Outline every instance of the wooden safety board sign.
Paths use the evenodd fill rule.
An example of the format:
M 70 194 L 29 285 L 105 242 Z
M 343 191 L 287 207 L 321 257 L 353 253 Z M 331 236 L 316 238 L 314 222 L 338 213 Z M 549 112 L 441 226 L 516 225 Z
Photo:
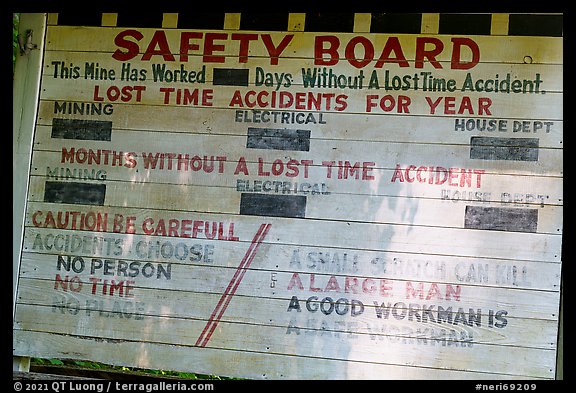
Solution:
M 202 30 L 167 28 L 49 26 L 46 32 L 39 107 L 34 137 L 14 325 L 14 355 L 95 360 L 112 364 L 252 378 L 383 379 L 554 379 L 559 321 L 563 197 L 563 57 L 561 37 Z

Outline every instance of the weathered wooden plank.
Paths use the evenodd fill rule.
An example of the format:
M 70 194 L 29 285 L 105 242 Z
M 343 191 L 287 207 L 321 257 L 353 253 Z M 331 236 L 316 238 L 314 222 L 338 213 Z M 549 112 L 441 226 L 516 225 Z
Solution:
M 112 307 L 104 307 L 102 311 L 92 309 L 88 312 L 81 307 L 73 307 L 74 300 L 69 300 L 70 308 L 63 310 L 57 307 L 46 306 L 42 307 L 19 304 L 19 318 L 16 322 L 18 328 L 26 330 L 28 326 L 38 330 L 62 332 L 56 325 L 67 325 L 69 334 L 89 335 L 109 337 L 113 339 L 135 340 L 181 345 L 193 345 L 206 320 L 182 318 L 171 319 L 165 316 L 130 315 L 123 312 L 112 312 Z M 292 320 L 276 325 L 278 321 L 268 322 L 264 324 L 252 323 L 244 328 L 267 331 L 269 325 L 276 330 L 284 329 L 285 343 L 296 335 L 312 339 L 321 335 L 332 336 L 352 345 L 361 343 L 383 344 L 387 341 L 393 343 L 425 345 L 436 347 L 482 347 L 487 344 L 482 339 L 483 329 L 429 324 L 425 327 L 419 323 L 404 324 L 393 322 L 375 327 L 364 321 L 359 321 L 360 317 L 354 320 L 328 317 L 325 325 L 321 327 L 317 319 L 311 318 L 306 321 L 303 317 L 291 316 Z M 526 336 L 530 334 L 539 335 L 550 333 L 549 338 L 554 336 L 553 331 L 537 321 L 518 321 L 517 328 Z M 90 329 L 98 329 L 98 332 L 86 333 L 86 324 L 73 322 L 81 313 L 94 317 L 94 323 L 88 325 Z M 302 355 L 295 348 L 285 347 L 281 344 L 270 351 L 290 355 Z M 493 333 L 499 344 L 513 350 L 516 346 L 507 342 L 503 332 Z M 124 320 L 126 324 L 114 331 L 108 330 L 112 319 Z M 228 317 L 223 323 L 226 328 L 233 325 L 238 328 L 243 328 L 240 323 L 231 321 Z M 236 299 L 231 308 L 238 308 L 235 312 L 230 310 L 233 315 L 244 300 Z M 153 328 L 140 336 L 143 324 Z M 257 307 L 257 301 L 252 301 L 251 308 Z M 542 341 L 546 348 L 550 349 L 550 344 Z M 58 318 L 62 318 L 63 323 L 57 324 Z M 539 325 L 540 334 L 534 325 Z M 361 352 L 366 352 L 365 348 L 359 348 Z M 173 330 L 169 328 L 169 324 L 173 324 Z M 386 361 L 384 356 L 378 361 Z M 88 319 L 85 315 L 79 319 Z M 275 305 L 273 300 L 268 305 Z M 39 324 L 38 320 L 46 321 Z
M 50 77 L 42 81 L 41 100 L 86 100 L 108 102 L 129 102 L 134 105 L 181 105 L 212 108 L 249 109 L 288 109 L 306 111 L 322 111 L 334 113 L 364 113 L 416 115 L 445 114 L 458 116 L 475 115 L 490 115 L 496 117 L 522 117 L 531 112 L 534 118 L 562 119 L 563 94 L 552 92 L 536 96 L 519 93 L 513 96 L 514 105 L 508 105 L 511 99 L 509 94 L 489 96 L 477 91 L 462 93 L 415 91 L 389 94 L 385 92 L 358 91 L 354 90 L 346 91 L 336 88 L 324 89 L 320 91 L 311 91 L 303 87 L 287 90 L 273 91 L 269 88 L 256 88 L 237 86 L 205 86 L 178 92 L 175 88 L 149 81 L 134 83 L 107 81 L 96 82 L 81 79 L 69 84 Z
M 133 132 L 123 131 L 117 136 L 114 130 L 114 148 L 107 141 L 91 141 L 86 148 L 86 143 L 52 138 L 47 143 L 47 148 L 61 151 L 61 163 L 99 164 L 105 166 L 123 166 L 130 169 L 147 169 L 164 168 L 172 170 L 201 169 L 198 162 L 190 162 L 195 156 L 211 158 L 214 163 L 213 173 L 223 173 L 222 163 L 229 161 L 236 163 L 233 174 L 255 175 L 242 168 L 242 161 L 272 163 L 258 172 L 259 176 L 281 176 L 295 177 L 308 166 L 316 165 L 325 167 L 325 179 L 333 179 L 372 181 L 372 168 L 397 168 L 405 171 L 409 165 L 415 165 L 414 171 L 419 167 L 464 168 L 477 171 L 561 176 L 563 159 L 562 149 L 538 148 L 538 160 L 482 159 L 473 157 L 470 142 L 466 145 L 453 145 L 416 143 L 388 142 L 334 140 L 310 140 L 310 151 L 258 149 L 246 147 L 247 136 L 213 135 L 192 135 L 170 134 L 162 135 L 162 139 L 155 142 L 152 150 L 148 139 Z M 192 146 L 193 150 L 182 150 L 183 138 Z M 123 154 L 117 161 L 113 160 L 112 154 Z M 397 181 L 402 182 L 405 176 L 398 173 Z M 475 179 L 480 174 L 474 173 Z M 478 179 L 473 183 L 478 184 Z
M 333 311 L 326 315 L 330 310 L 329 301 L 321 301 L 330 297 L 322 295 L 310 301 L 305 297 L 299 297 L 301 311 L 291 308 L 291 299 L 259 297 L 237 294 L 226 309 L 221 321 L 246 325 L 247 329 L 258 329 L 262 326 L 272 326 L 285 329 L 284 335 L 279 337 L 280 341 L 292 335 L 315 336 L 327 335 L 340 336 L 348 341 L 368 336 L 375 343 L 406 341 L 405 344 L 430 344 L 468 347 L 483 344 L 551 349 L 555 348 L 557 319 L 524 318 L 512 310 L 508 314 L 503 313 L 504 305 L 497 309 L 457 304 L 438 313 L 436 305 L 426 304 L 427 314 L 421 312 L 422 304 L 397 302 L 390 309 L 353 299 L 331 295 L 332 303 L 338 302 Z M 22 329 L 34 329 L 36 307 L 40 306 L 39 313 L 49 320 L 59 321 L 58 316 L 67 315 L 79 318 L 93 317 L 110 321 L 130 321 L 133 335 L 140 336 L 140 325 L 157 326 L 152 330 L 158 335 L 141 337 L 142 340 L 177 344 L 194 344 L 211 314 L 221 295 L 217 293 L 199 293 L 188 291 L 179 292 L 177 297 L 163 289 L 138 288 L 134 290 L 135 297 L 127 299 L 102 294 L 99 289 L 94 295 L 87 291 L 72 291 L 54 290 L 54 280 L 23 278 L 18 297 L 18 305 L 23 311 L 15 326 Z M 192 319 L 202 327 L 194 329 L 189 324 Z
M 231 110 L 224 108 L 202 108 L 175 106 L 142 106 L 119 103 L 110 103 L 76 102 L 40 100 L 38 124 L 51 126 L 54 118 L 75 118 L 79 116 L 88 119 L 104 119 L 112 121 L 115 131 L 123 129 L 142 131 L 235 135 L 245 135 L 248 127 L 254 127 L 313 128 L 311 139 L 334 139 L 408 142 L 413 143 L 441 143 L 468 144 L 471 137 L 480 135 L 513 137 L 518 136 L 539 137 L 541 147 L 562 147 L 563 133 L 563 120 L 547 118 L 533 118 L 531 113 L 525 113 L 522 118 L 513 119 L 489 118 L 485 115 L 478 116 L 432 115 L 423 116 L 419 115 L 406 116 L 388 113 L 384 122 L 380 113 L 364 114 L 360 121 L 356 114 L 317 112 L 306 113 L 292 110 Z
M 559 291 L 560 263 L 551 262 L 493 259 L 478 257 L 460 257 L 444 255 L 401 253 L 342 248 L 342 247 L 303 246 L 266 242 L 266 253 L 256 253 L 250 269 L 260 269 L 270 273 L 269 284 L 274 285 L 276 271 L 344 276 L 362 276 L 368 278 L 375 278 L 477 285 L 492 287 L 530 289 L 548 291 Z M 165 237 L 111 233 L 87 234 L 81 231 L 26 227 L 23 251 L 41 254 L 51 262 L 51 266 L 57 266 L 57 256 L 79 256 L 90 262 L 92 258 L 161 263 L 165 266 L 172 263 L 194 266 L 236 268 L 240 257 L 248 247 L 244 241 L 230 242 L 206 239 L 172 239 Z
M 68 209 L 41 202 L 30 202 L 25 226 L 33 226 L 55 228 L 58 211 L 62 212 L 64 221 L 66 212 L 77 212 L 75 221 L 70 216 L 63 228 L 90 230 L 100 232 L 133 232 L 137 234 L 153 234 L 162 236 L 206 239 L 206 234 L 198 229 L 196 236 L 192 236 L 192 225 L 195 220 L 201 225 L 208 221 L 212 232 L 214 225 L 222 226 L 221 239 L 238 238 L 242 241 L 251 241 L 261 223 L 273 223 L 266 242 L 271 241 L 289 245 L 339 247 L 358 249 L 477 257 L 480 248 L 484 257 L 544 261 L 560 261 L 561 236 L 541 234 L 510 232 L 503 236 L 501 231 L 476 230 L 472 229 L 410 226 L 391 224 L 376 224 L 340 221 L 289 219 L 274 217 L 242 216 L 224 214 L 202 213 L 127 207 L 99 207 L 94 209 L 83 205 L 69 205 Z M 169 232 L 170 219 L 175 231 Z M 465 235 L 466 241 L 455 241 Z M 53 224 L 48 212 L 52 212 Z M 235 224 L 231 236 L 231 224 Z M 114 225 L 114 217 L 119 221 Z
M 233 375 L 240 367 L 245 369 L 242 376 L 247 378 L 262 379 L 430 379 L 438 378 L 455 379 L 538 379 L 538 377 L 524 374 L 512 375 L 499 371 L 495 373 L 472 372 L 464 370 L 452 370 L 410 366 L 404 367 L 395 365 L 335 360 L 334 359 L 287 356 L 270 353 L 258 353 L 242 351 L 228 351 L 219 349 L 187 347 L 152 343 L 135 343 L 124 341 L 102 340 L 76 336 L 71 336 L 14 330 L 14 353 L 61 358 L 92 358 L 98 361 L 116 365 L 128 365 L 137 367 L 188 371 L 192 370 L 197 373 L 224 375 Z M 552 376 L 539 379 L 552 379 Z
M 320 186 L 316 186 L 316 195 L 294 195 L 266 193 L 240 192 L 235 188 L 187 185 L 171 185 L 151 183 L 127 183 L 104 181 L 97 184 L 65 181 L 53 181 L 40 177 L 32 177 L 30 183 L 29 200 L 36 202 L 56 202 L 75 205 L 129 206 L 139 208 L 182 210 L 194 212 L 220 213 L 274 217 L 286 217 L 386 224 L 401 224 L 417 226 L 478 229 L 514 232 L 528 232 L 546 234 L 562 234 L 562 206 L 546 205 L 534 205 L 527 207 L 485 207 L 477 202 L 456 205 L 441 199 L 392 198 L 385 196 L 374 196 L 328 193 L 328 187 L 325 192 Z M 509 223 L 511 217 L 526 216 L 526 225 L 494 226 L 504 212 L 509 212 L 503 219 Z M 489 215 L 482 215 L 480 209 L 493 209 L 496 213 Z M 475 218 L 483 218 L 482 225 L 475 225 Z M 93 193 L 89 193 L 88 187 L 92 188 L 99 187 Z M 308 186 L 308 194 L 313 188 Z M 195 195 L 194 199 L 186 196 Z
M 373 181 L 338 180 L 337 175 L 332 179 L 327 179 L 327 167 L 318 164 L 308 165 L 307 177 L 304 170 L 298 170 L 297 176 L 291 177 L 284 176 L 268 177 L 257 176 L 260 164 L 246 161 L 246 171 L 256 176 L 245 177 L 243 172 L 233 176 L 238 162 L 228 161 L 222 163 L 222 174 L 219 174 L 220 163 L 214 156 L 206 156 L 206 166 L 196 164 L 205 160 L 203 155 L 193 160 L 195 156 L 188 153 L 180 153 L 182 158 L 189 154 L 187 171 L 183 165 L 180 170 L 158 169 L 159 165 L 154 169 L 131 171 L 120 165 L 102 167 L 93 165 L 62 163 L 62 151 L 51 151 L 35 150 L 33 155 L 31 172 L 33 176 L 47 177 L 47 180 L 59 180 L 110 181 L 165 184 L 169 187 L 180 184 L 201 186 L 230 187 L 239 192 L 289 193 L 280 182 L 290 182 L 290 194 L 292 194 L 296 183 L 296 194 L 316 196 L 324 191 L 334 194 L 352 194 L 368 196 L 376 196 L 441 199 L 448 205 L 478 203 L 488 206 L 502 206 L 533 207 L 547 205 L 563 205 L 563 181 L 562 177 L 540 176 L 521 176 L 486 170 L 481 176 L 481 186 L 477 188 L 477 182 L 465 183 L 461 188 L 459 180 L 444 180 L 445 174 L 442 168 L 418 165 L 418 167 L 401 166 L 400 173 L 395 169 L 373 167 L 370 171 Z M 202 167 L 209 171 L 214 162 L 214 169 L 207 173 Z M 298 184 L 305 184 L 299 192 Z M 271 166 L 272 162 L 267 162 L 266 166 Z M 437 176 L 439 184 L 435 184 Z
M 406 59 L 411 60 L 415 59 L 417 37 L 423 42 L 423 36 L 409 34 L 343 33 L 286 32 L 258 33 L 258 38 L 246 51 L 245 56 L 254 56 L 271 57 L 262 39 L 263 34 L 269 35 L 271 41 L 277 48 L 288 35 L 293 37 L 278 56 L 314 58 L 314 42 L 316 36 L 335 36 L 340 42 L 338 56 L 344 58 L 344 49 L 351 39 L 357 36 L 365 37 L 372 43 L 376 60 L 380 56 L 390 37 L 397 37 L 400 48 Z M 481 36 L 469 36 L 479 47 L 482 60 L 486 62 L 525 63 L 529 55 L 531 63 L 562 64 L 563 58 L 563 50 L 562 39 L 557 37 L 531 37 L 513 36 L 503 37 Z M 96 52 L 115 52 L 118 48 L 122 52 L 126 52 L 126 48 L 120 48 L 114 44 L 116 35 L 129 29 L 123 28 L 109 28 L 50 26 L 47 30 L 47 48 L 51 50 L 62 50 L 67 51 L 91 49 Z M 186 54 L 204 53 L 206 37 L 218 38 L 208 45 L 223 45 L 222 48 L 213 49 L 215 56 L 229 56 L 236 57 L 240 65 L 244 60 L 244 56 L 240 56 L 240 40 L 231 40 L 231 33 L 215 30 L 181 30 L 138 28 L 136 31 L 143 35 L 136 50 L 141 54 L 145 52 L 150 43 L 155 32 L 162 31 L 161 35 L 166 37 L 169 52 L 179 52 L 183 32 L 200 33 L 202 37 L 193 37 L 198 46 L 194 51 L 188 46 Z M 440 41 L 444 50 L 435 57 L 439 61 L 451 61 L 452 37 L 439 35 L 433 38 Z M 166 60 L 160 55 L 154 55 L 150 59 L 159 61 Z M 132 41 L 135 37 L 125 36 L 126 40 Z M 470 61 L 469 52 L 463 60 Z M 219 35 L 206 36 L 210 33 Z
M 516 374 L 528 373 L 543 378 L 550 377 L 554 366 L 554 351 L 521 347 L 511 347 L 487 345 L 474 345 L 474 352 L 466 353 L 467 347 L 455 347 L 435 345 L 433 351 L 423 351 L 416 346 L 405 345 L 401 342 L 376 345 L 368 335 L 355 338 L 353 342 L 346 342 L 340 337 L 326 336 L 321 338 L 314 335 L 305 339 L 302 335 L 289 336 L 285 341 L 270 340 L 270 337 L 276 337 L 280 334 L 285 334 L 285 329 L 271 326 L 261 326 L 247 330 L 244 325 L 224 322 L 220 322 L 220 327 L 211 338 L 209 347 L 237 351 L 247 351 L 257 353 L 269 353 L 305 356 L 318 356 L 319 352 L 324 357 L 340 360 L 370 362 L 406 366 L 428 366 L 432 364 L 438 368 L 462 370 L 462 361 L 468 363 L 474 356 L 493 359 L 489 362 L 475 363 L 469 371 Z M 109 339 L 119 343 L 128 340 L 133 341 L 133 328 L 124 333 L 123 330 L 132 324 L 126 320 L 122 329 L 110 331 L 108 319 L 102 318 L 81 318 L 85 323 L 73 324 L 78 317 L 63 315 L 59 316 L 64 323 L 47 321 L 40 324 L 39 331 L 47 328 L 60 334 Z M 203 327 L 204 321 L 187 320 L 186 324 L 190 337 L 186 348 L 190 348 L 190 338 L 195 338 L 192 332 L 196 332 Z M 515 362 L 509 362 L 504 353 L 509 356 L 526 357 L 527 361 L 520 366 Z M 154 338 L 155 332 L 148 332 Z M 386 347 L 386 351 L 382 351 L 382 346 Z
M 455 313 L 461 306 L 466 312 L 466 324 L 468 324 L 468 309 L 473 309 L 475 313 L 487 313 L 489 308 L 499 308 L 492 312 L 503 310 L 505 315 L 522 318 L 558 319 L 557 303 L 560 292 L 540 291 L 461 284 L 448 284 L 441 282 L 408 281 L 404 279 L 368 278 L 360 273 L 346 276 L 311 273 L 298 273 L 282 270 L 256 270 L 250 269 L 238 288 L 237 295 L 247 297 L 285 300 L 283 310 L 298 310 L 290 307 L 290 300 L 294 295 L 303 301 L 315 295 L 318 302 L 327 297 L 335 300 L 339 298 L 352 299 L 369 308 L 380 308 L 378 313 L 385 313 L 384 305 L 391 307 L 397 304 L 400 309 L 408 308 L 413 302 L 416 316 L 410 315 L 410 319 L 427 318 L 422 312 L 422 303 L 432 309 L 453 307 Z M 223 294 L 235 272 L 237 267 L 225 268 L 207 266 L 172 264 L 155 265 L 138 263 L 130 265 L 131 261 L 111 259 L 107 261 L 70 257 L 70 261 L 74 260 L 74 269 L 66 270 L 64 262 L 68 261 L 67 257 L 60 258 L 26 253 L 23 257 L 21 277 L 53 280 L 53 290 L 68 291 L 66 277 L 77 277 L 73 287 L 78 286 L 80 291 L 90 293 L 111 291 L 103 284 L 104 279 L 124 282 L 122 286 L 112 291 L 117 296 L 130 281 L 130 298 L 137 298 L 140 288 L 152 289 L 156 288 L 176 293 L 183 291 L 193 292 L 198 298 L 207 293 Z M 276 281 L 271 288 L 272 272 Z M 138 271 L 138 275 L 133 278 L 128 275 Z M 374 311 L 366 312 L 374 318 Z M 93 282 L 92 277 L 99 278 L 98 282 Z M 432 315 L 429 320 L 434 321 Z
M 225 57 L 223 62 L 218 64 L 204 63 L 202 54 L 190 55 L 183 67 L 177 62 L 142 61 L 139 56 L 129 62 L 121 63 L 112 58 L 111 53 L 99 52 L 71 51 L 67 52 L 47 50 L 43 71 L 44 78 L 60 78 L 64 76 L 73 79 L 106 80 L 127 81 L 132 74 L 138 75 L 132 80 L 142 82 L 147 80 L 165 83 L 178 88 L 191 87 L 198 84 L 223 84 L 214 82 L 214 74 L 225 68 L 247 73 L 247 85 L 272 87 L 276 89 L 303 86 L 312 89 L 347 85 L 350 89 L 364 89 L 393 91 L 397 90 L 408 91 L 416 89 L 458 91 L 464 88 L 468 90 L 467 79 L 475 81 L 476 75 L 482 75 L 482 80 L 488 79 L 492 82 L 478 84 L 478 88 L 490 93 L 494 93 L 501 89 L 509 89 L 513 80 L 530 81 L 534 86 L 537 73 L 541 89 L 550 92 L 563 92 L 562 64 L 488 63 L 481 62 L 469 70 L 450 70 L 450 61 L 441 61 L 442 69 L 426 67 L 421 71 L 406 70 L 401 68 L 384 69 L 369 65 L 360 69 L 345 61 L 339 64 L 337 72 L 330 67 L 314 64 L 314 58 L 282 58 L 281 72 L 277 72 L 278 66 L 271 66 L 268 58 L 252 57 L 239 65 L 236 57 Z M 454 89 L 447 84 L 452 78 L 455 82 Z

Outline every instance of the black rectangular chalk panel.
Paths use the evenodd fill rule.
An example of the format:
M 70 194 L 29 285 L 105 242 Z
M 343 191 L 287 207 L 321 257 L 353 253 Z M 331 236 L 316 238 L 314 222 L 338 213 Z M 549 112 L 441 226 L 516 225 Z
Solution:
M 489 207 L 471 206 L 467 205 L 465 212 L 465 219 L 464 228 L 469 229 L 494 230 L 499 231 L 525 232 L 534 233 L 537 231 L 538 214 L 538 209 L 516 208 L 505 208 Z
M 471 137 L 470 146 L 470 159 L 497 160 L 532 161 L 538 161 L 539 147 L 539 138 L 508 138 L 486 137 Z
M 99 184 L 75 182 L 62 182 L 46 181 L 44 193 L 44 202 L 72 204 L 104 205 L 106 190 L 106 184 Z
M 249 73 L 249 69 L 239 69 L 217 68 L 213 68 L 213 85 L 243 86 L 248 86 Z
M 257 128 L 249 127 L 248 130 L 246 147 L 260 149 L 283 150 L 305 151 L 309 151 L 311 130 L 291 129 Z
M 240 211 L 240 215 L 266 216 L 292 218 L 304 218 L 306 209 L 306 196 L 294 195 L 281 195 L 269 194 L 247 193 L 241 193 Z
M 90 120 L 78 119 L 69 119 L 53 118 L 52 125 L 51 138 L 85 140 L 106 141 L 111 141 L 112 123 L 111 121 Z

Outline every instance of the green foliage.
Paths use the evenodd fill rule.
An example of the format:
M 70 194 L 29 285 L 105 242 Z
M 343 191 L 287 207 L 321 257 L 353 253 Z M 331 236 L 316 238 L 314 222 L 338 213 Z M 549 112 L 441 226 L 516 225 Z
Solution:
M 17 55 L 19 50 L 18 39 L 18 31 L 20 14 L 17 13 L 13 13 L 13 74 L 14 72 Z
M 190 373 L 173 371 L 157 370 L 148 369 L 132 368 L 121 366 L 114 366 L 96 362 L 84 361 L 61 360 L 56 359 L 31 358 L 31 364 L 44 365 L 49 365 L 75 367 L 85 368 L 90 370 L 115 371 L 127 372 L 133 374 L 134 376 L 143 375 L 152 375 L 176 377 L 181 379 L 224 380 L 237 378 L 231 378 L 215 376 L 211 375 Z

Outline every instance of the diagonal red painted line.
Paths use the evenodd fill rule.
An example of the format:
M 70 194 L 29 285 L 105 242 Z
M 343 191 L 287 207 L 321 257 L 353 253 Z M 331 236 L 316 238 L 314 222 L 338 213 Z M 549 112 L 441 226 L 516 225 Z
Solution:
M 256 254 L 257 250 L 269 231 L 271 224 L 261 224 L 242 260 L 236 270 L 234 275 L 228 285 L 217 304 L 202 332 L 194 345 L 203 347 L 206 346 L 236 291 L 243 278 L 246 271 L 250 265 Z

